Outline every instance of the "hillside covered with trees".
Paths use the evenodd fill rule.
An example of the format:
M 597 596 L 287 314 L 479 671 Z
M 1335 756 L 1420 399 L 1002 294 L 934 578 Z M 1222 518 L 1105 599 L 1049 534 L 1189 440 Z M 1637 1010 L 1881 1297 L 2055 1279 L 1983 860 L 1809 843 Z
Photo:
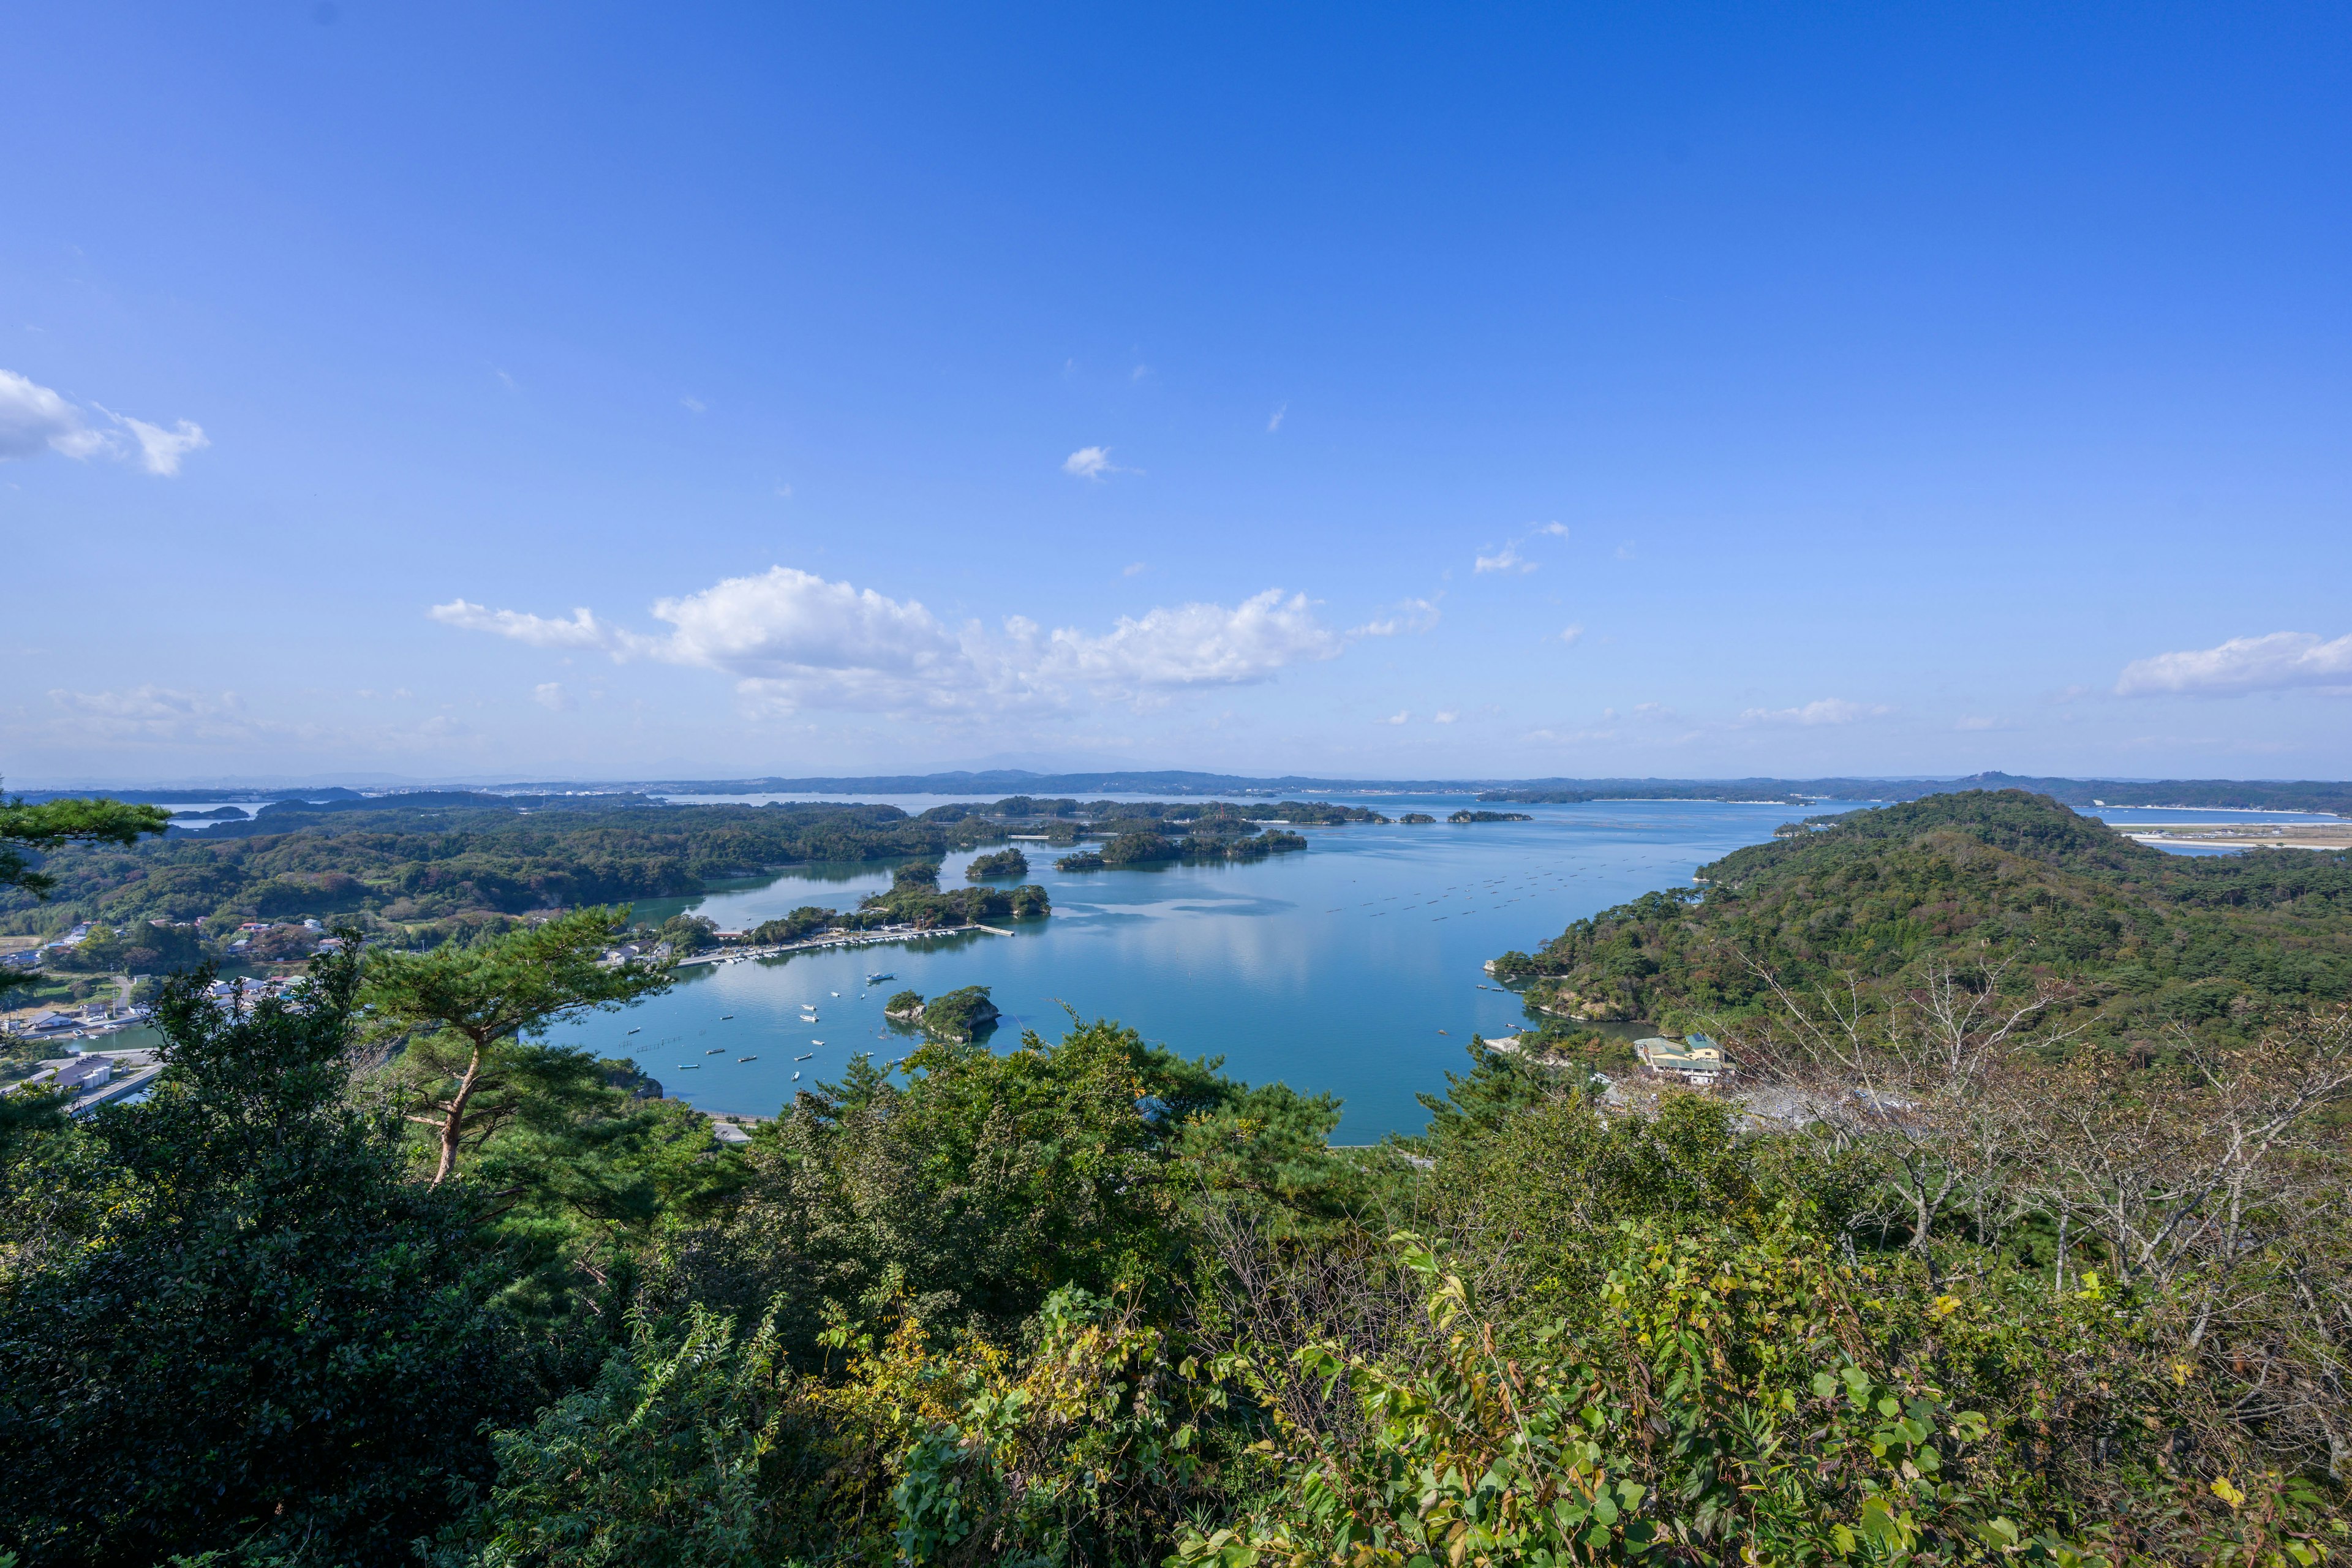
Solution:
M 2047 982 L 2066 987 L 2067 1005 L 2107 1038 L 2149 1040 L 2175 1023 L 2242 1036 L 2280 1014 L 2352 1000 L 2352 856 L 2297 850 L 2187 858 L 2141 846 L 2046 797 L 2003 791 L 1937 795 L 1881 809 L 1812 819 L 1793 836 L 1742 849 L 1701 870 L 1697 887 L 1661 890 L 1573 924 L 1534 953 L 1505 953 L 1493 969 L 1549 1013 L 1589 1019 L 1689 1020 L 1754 1013 L 1773 1004 L 1772 982 L 1800 993 L 1849 981 L 1897 989 L 1940 965 L 2007 963 L 2011 987 Z

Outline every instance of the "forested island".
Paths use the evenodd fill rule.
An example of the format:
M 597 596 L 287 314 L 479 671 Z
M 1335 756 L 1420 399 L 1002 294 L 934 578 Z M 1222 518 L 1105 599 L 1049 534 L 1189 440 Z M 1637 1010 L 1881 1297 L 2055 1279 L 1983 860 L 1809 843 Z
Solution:
M 260 803 L 254 816 L 134 843 L 58 844 L 38 861 L 54 886 L 44 900 L 0 886 L 0 933 L 59 933 L 88 921 L 106 929 L 84 956 L 51 967 L 121 963 L 131 973 L 162 973 L 206 959 L 229 964 L 309 954 L 330 923 L 352 923 L 370 940 L 418 946 L 509 929 L 525 920 L 583 905 L 695 896 L 719 881 L 803 864 L 927 860 L 1019 837 L 1064 845 L 1162 842 L 1178 847 L 1167 856 L 1107 850 L 1106 864 L 1250 858 L 1306 848 L 1306 837 L 1265 823 L 1331 826 L 1388 820 L 1373 811 L 1319 803 L 1126 803 L 1014 796 L 986 804 L 950 803 L 911 816 L 895 806 L 850 805 L 667 805 L 639 795 L 514 795 L 422 792 L 394 795 Z M 899 888 L 835 922 L 938 920 L 951 923 L 1043 912 L 1042 889 L 940 890 Z M 293 953 L 231 948 L 244 927 L 259 924 L 299 931 L 306 919 L 321 930 L 271 939 Z M 976 858 L 975 881 L 1025 876 L 1029 863 L 1017 847 Z
M 988 1049 L 985 988 L 886 1005 L 928 1038 L 892 1071 L 864 1058 L 727 1141 L 639 1072 L 538 1042 L 550 1023 L 659 994 L 665 964 L 609 959 L 615 912 L 593 905 L 421 952 L 349 931 L 291 996 L 223 1008 L 203 968 L 163 984 L 167 1068 L 149 1100 L 69 1121 L 33 1092 L 0 1100 L 0 1548 L 47 1563 L 1076 1564 L 1978 1563 L 2316 1564 L 2346 1550 L 2352 1223 L 2344 1115 L 2352 1089 L 2352 856 L 2287 850 L 2242 860 L 2168 860 L 2035 795 L 1991 791 L 1822 819 L 1495 964 L 1539 1009 L 1608 1005 L 1720 1042 L 1726 1076 L 1702 1089 L 1540 1047 L 1473 1047 L 1415 1137 L 1334 1150 L 1335 1100 L 1234 1079 L 1104 1018 Z M 81 832 L 100 858 L 141 827 L 98 813 Z M 940 897 L 932 858 L 882 899 Z M 64 818 L 41 852 L 71 869 Z

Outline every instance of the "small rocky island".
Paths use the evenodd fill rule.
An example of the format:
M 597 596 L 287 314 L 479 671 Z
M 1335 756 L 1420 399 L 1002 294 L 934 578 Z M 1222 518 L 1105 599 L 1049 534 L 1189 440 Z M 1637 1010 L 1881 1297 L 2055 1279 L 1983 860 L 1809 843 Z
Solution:
M 928 1000 L 911 988 L 892 995 L 884 1005 L 885 1016 L 898 1023 L 918 1026 L 932 1037 L 956 1044 L 970 1043 L 993 1030 L 1002 1014 L 990 998 L 988 986 L 966 986 Z

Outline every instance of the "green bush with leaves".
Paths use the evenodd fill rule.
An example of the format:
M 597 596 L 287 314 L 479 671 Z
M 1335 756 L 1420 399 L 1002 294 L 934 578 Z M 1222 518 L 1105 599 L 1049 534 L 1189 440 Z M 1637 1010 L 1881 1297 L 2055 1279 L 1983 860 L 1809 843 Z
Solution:
M 222 1008 L 205 994 L 205 971 L 167 983 L 157 1014 L 168 1065 L 148 1104 L 100 1110 L 83 1124 L 32 1134 L 6 1155 L 0 1245 L 0 1540 L 37 1563 L 157 1563 L 177 1552 L 247 1550 L 254 1560 L 392 1563 L 446 1513 L 451 1493 L 491 1474 L 480 1426 L 530 1410 L 545 1391 L 495 1303 L 506 1278 L 499 1257 L 479 1243 L 477 1194 L 414 1181 L 398 1122 L 381 1103 L 350 1095 L 348 1058 L 359 965 L 336 957 L 290 996 Z

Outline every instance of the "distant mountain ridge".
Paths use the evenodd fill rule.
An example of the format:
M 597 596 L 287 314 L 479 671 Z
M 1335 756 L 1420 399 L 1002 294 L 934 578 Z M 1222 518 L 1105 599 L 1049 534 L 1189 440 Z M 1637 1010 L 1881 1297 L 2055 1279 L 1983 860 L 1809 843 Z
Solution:
M 1010 768 L 921 773 L 624 781 L 536 781 L 457 791 L 431 786 L 394 789 L 376 796 L 341 787 L 255 791 L 32 791 L 30 801 L 97 792 L 136 803 L 205 799 L 335 802 L 421 795 L 712 795 L 793 794 L 1101 796 L 1275 795 L 1328 792 L 1465 794 L 1490 802 L 1564 803 L 1619 799 L 1686 799 L 1775 802 L 1795 806 L 1815 802 L 1898 802 L 1969 790 L 2021 789 L 2079 807 L 2097 805 L 2300 811 L 2352 816 L 2352 781 L 2118 780 L 2027 776 L 1989 772 L 1961 777 L 1664 779 L 1661 778 L 1374 779 L 1300 775 L 1258 776 L 1182 770 L 1042 773 Z
M 1268 777 L 1181 770 L 1045 773 L 1015 768 L 916 774 L 658 781 L 594 786 L 656 794 L 734 795 L 766 793 L 1117 795 L 1269 795 L 1323 792 L 1474 794 L 1488 801 L 1562 802 L 1615 799 L 1702 799 L 1780 802 L 1794 805 L 1817 801 L 1901 802 L 1937 794 L 1990 789 L 2021 789 L 2073 805 L 2139 805 L 2219 809 L 2302 810 L 2352 816 L 2352 781 L 2136 781 L 2023 776 L 1990 772 L 1958 777 L 1872 778 L 1846 776 L 1801 779 L 1759 777 L 1720 780 L 1642 778 L 1450 779 L 1367 779 L 1292 774 Z M 548 782 L 509 787 L 551 793 L 581 786 Z

